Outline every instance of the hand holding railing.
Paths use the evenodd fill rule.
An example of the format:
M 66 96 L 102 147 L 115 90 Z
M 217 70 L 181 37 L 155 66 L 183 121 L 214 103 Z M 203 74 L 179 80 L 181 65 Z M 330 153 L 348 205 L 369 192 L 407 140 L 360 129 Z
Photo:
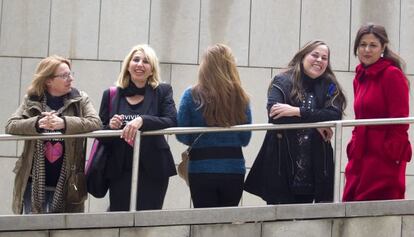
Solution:
M 312 123 L 284 124 L 256 124 L 240 125 L 229 127 L 174 127 L 160 130 L 141 132 L 137 132 L 134 146 L 133 159 L 133 164 L 131 188 L 130 211 L 136 211 L 136 203 L 139 165 L 140 136 L 163 135 L 201 133 L 238 131 L 254 131 L 273 130 L 290 129 L 307 128 L 330 127 L 335 127 L 335 151 L 334 160 L 335 164 L 334 195 L 334 202 L 340 202 L 340 173 L 342 149 L 342 133 L 343 127 L 351 127 L 359 125 L 374 125 L 397 124 L 409 124 L 414 123 L 414 117 L 408 117 L 406 118 L 372 119 L 331 121 Z M 80 134 L 73 134 L 69 135 L 58 133 L 51 133 L 26 136 L 4 134 L 0 134 L 0 141 L 25 140 L 41 139 L 60 138 L 91 137 L 109 137 L 120 136 L 122 130 L 101 130 L 93 132 Z

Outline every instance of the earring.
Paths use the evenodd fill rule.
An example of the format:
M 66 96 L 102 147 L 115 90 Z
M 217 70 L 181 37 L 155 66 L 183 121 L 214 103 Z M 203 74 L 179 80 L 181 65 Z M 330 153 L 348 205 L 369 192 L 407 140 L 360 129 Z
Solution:
M 382 52 L 381 55 L 381 57 L 384 57 L 384 52 Z

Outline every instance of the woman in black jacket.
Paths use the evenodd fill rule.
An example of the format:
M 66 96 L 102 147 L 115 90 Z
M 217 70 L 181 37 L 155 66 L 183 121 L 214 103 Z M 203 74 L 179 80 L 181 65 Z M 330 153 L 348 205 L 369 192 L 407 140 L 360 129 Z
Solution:
M 245 182 L 245 190 L 262 198 L 269 204 L 328 202 L 333 200 L 333 151 L 330 142 L 333 131 L 329 128 L 282 130 L 268 131 L 259 153 Z M 341 88 L 332 71 L 329 61 L 329 48 L 323 41 L 311 41 L 301 48 L 290 62 L 286 71 L 276 76 L 272 81 L 269 88 L 267 105 L 269 122 L 277 124 L 292 123 L 304 123 L 337 120 L 341 119 L 346 104 L 346 100 Z
M 153 49 L 147 45 L 136 45 L 124 59 L 121 71 L 116 84 L 117 88 L 116 94 L 111 102 L 111 112 L 109 112 L 109 89 L 104 92 L 99 113 L 105 129 L 122 129 L 121 138 L 101 139 L 110 153 L 106 166 L 105 172 L 109 182 L 110 211 L 128 211 L 130 202 L 133 146 L 136 132 L 139 130 L 144 131 L 161 129 L 176 126 L 176 109 L 173 97 L 172 87 L 168 84 L 160 83 L 158 59 Z M 137 201 L 137 210 L 161 209 L 167 189 L 170 176 L 176 175 L 176 171 L 173 158 L 168 144 L 163 135 L 157 136 L 144 136 L 141 141 Z

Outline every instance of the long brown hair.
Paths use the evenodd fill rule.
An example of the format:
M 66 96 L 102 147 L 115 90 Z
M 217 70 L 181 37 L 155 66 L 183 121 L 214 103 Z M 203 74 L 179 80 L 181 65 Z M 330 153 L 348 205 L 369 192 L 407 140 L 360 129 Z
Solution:
M 303 64 L 303 59 L 317 47 L 323 45 L 328 48 L 328 63 L 327 67 L 325 71 L 321 76 L 332 83 L 336 85 L 336 91 L 334 92 L 332 102 L 337 99 L 342 106 L 341 111 L 344 111 L 346 107 L 346 99 L 342 89 L 335 75 L 332 70 L 330 63 L 330 49 L 324 41 L 318 40 L 312 40 L 304 45 L 301 49 L 297 52 L 289 63 L 286 72 L 291 73 L 292 77 L 292 90 L 290 96 L 292 100 L 297 102 L 302 100 L 304 96 L 304 92 L 302 84 Z
M 228 46 L 221 44 L 215 44 L 207 49 L 203 56 L 199 69 L 198 78 L 198 83 L 193 87 L 192 94 L 194 101 L 199 105 L 198 109 L 202 109 L 207 125 L 212 126 L 223 126 L 223 127 L 246 123 L 247 119 L 246 110 L 249 103 L 249 97 L 242 87 L 234 56 Z
M 30 85 L 27 90 L 27 96 L 35 96 L 42 97 L 47 89 L 46 84 L 47 79 L 53 78 L 56 70 L 63 62 L 68 65 L 69 69 L 72 67 L 69 60 L 62 57 L 56 55 L 52 55 L 41 60 L 35 70 L 32 81 Z
M 380 42 L 383 48 L 385 44 L 385 46 L 383 54 L 383 58 L 386 58 L 392 61 L 395 65 L 396 66 L 403 71 L 404 71 L 405 67 L 405 63 L 403 59 L 396 53 L 393 51 L 388 47 L 389 39 L 386 31 L 384 26 L 371 23 L 368 23 L 368 24 L 361 26 L 357 33 L 354 43 L 354 55 L 357 56 L 357 51 L 360 44 L 361 38 L 366 34 L 373 34 Z

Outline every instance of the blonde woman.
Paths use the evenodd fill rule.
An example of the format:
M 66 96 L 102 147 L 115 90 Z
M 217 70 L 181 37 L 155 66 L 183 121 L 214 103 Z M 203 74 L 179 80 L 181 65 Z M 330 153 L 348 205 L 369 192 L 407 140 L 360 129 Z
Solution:
M 31 140 L 25 141 L 22 157 L 17 162 L 14 170 L 16 174 L 14 187 L 13 208 L 14 213 L 18 214 L 25 213 L 83 212 L 84 207 L 83 203 L 87 196 L 84 175 L 85 154 L 86 140 L 82 138 L 69 138 L 65 139 Z M 87 94 L 72 87 L 72 83 L 74 79 L 70 61 L 58 56 L 51 56 L 42 60 L 37 67 L 33 79 L 22 104 L 7 122 L 6 133 L 18 135 L 35 135 L 50 132 L 60 132 L 67 134 L 90 132 L 101 128 L 101 122 Z
M 144 131 L 168 128 L 176 125 L 176 110 L 171 86 L 160 82 L 158 58 L 151 47 L 145 44 L 134 46 L 125 58 L 116 84 L 117 88 L 116 94 L 112 101 L 112 109 L 109 113 L 109 89 L 104 92 L 99 113 L 105 129 L 123 130 L 121 138 L 104 139 L 104 143 L 110 152 L 106 167 L 106 173 L 109 183 L 110 211 L 129 211 L 130 201 L 133 146 L 133 140 L 138 130 Z M 146 136 L 141 139 L 137 202 L 137 210 L 161 209 L 168 186 L 169 177 L 176 174 L 174 161 L 169 147 L 164 136 Z
M 242 148 L 250 142 L 251 132 L 226 132 L 224 133 L 211 133 L 199 134 L 177 135 L 179 141 L 187 145 L 192 145 L 188 169 L 189 177 L 189 185 L 194 208 L 211 207 L 237 206 L 242 195 L 245 170 L 245 163 Z M 178 126 L 219 126 L 223 127 L 251 123 L 251 113 L 249 105 L 249 97 L 242 88 L 234 57 L 229 47 L 222 44 L 217 44 L 208 48 L 203 57 L 199 69 L 198 83 L 185 91 L 182 96 L 178 114 Z

